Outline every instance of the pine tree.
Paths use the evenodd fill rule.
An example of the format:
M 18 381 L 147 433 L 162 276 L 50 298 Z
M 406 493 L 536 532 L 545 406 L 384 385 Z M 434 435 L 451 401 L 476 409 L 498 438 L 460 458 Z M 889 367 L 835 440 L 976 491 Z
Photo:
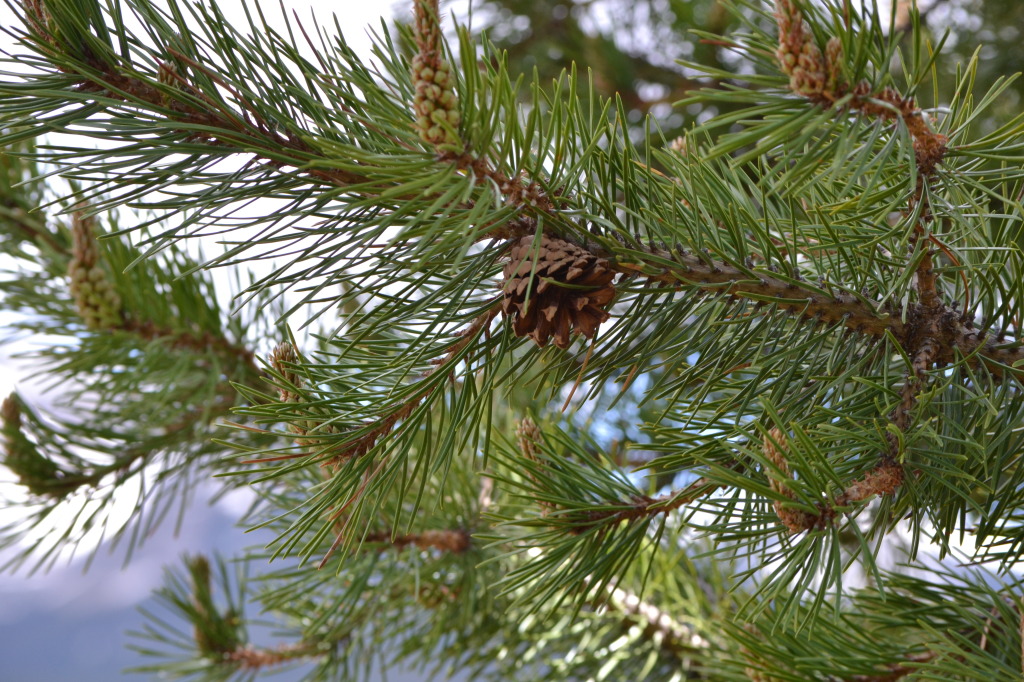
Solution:
M 689 89 L 681 105 L 719 112 L 672 140 L 649 128 L 637 140 L 622 99 L 604 99 L 575 68 L 551 82 L 510 73 L 505 55 L 460 27 L 449 42 L 436 0 L 413 0 L 411 24 L 379 34 L 373 60 L 362 60 L 343 41 L 341 29 L 247 5 L 248 26 L 232 26 L 215 3 L 195 0 L 21 0 L 18 49 L 1 84 L 3 252 L 13 264 L 3 283 L 4 308 L 22 312 L 16 331 L 51 339 L 34 357 L 75 410 L 72 417 L 46 413 L 15 393 L 2 402 L 3 465 L 22 486 L 23 519 L 0 532 L 8 567 L 46 568 L 89 533 L 108 527 L 114 494 L 137 490 L 131 523 L 108 531 L 131 548 L 208 477 L 259 495 L 243 525 L 274 530 L 277 540 L 237 558 L 186 557 L 136 636 L 152 672 L 193 679 L 247 679 L 295 662 L 313 663 L 312 679 L 358 679 L 380 655 L 490 679 L 1017 680 L 1022 674 L 1022 450 L 1021 237 L 1024 118 L 980 126 L 1014 78 L 974 92 L 978 56 L 960 66 L 948 100 L 934 94 L 940 56 L 911 11 L 905 41 L 876 7 L 857 12 L 847 1 L 733 0 L 729 35 L 700 37 L 733 51 L 731 67 L 686 64 L 714 87 Z M 223 252 L 197 258 L 188 240 L 215 234 Z M 236 274 L 229 308 L 212 275 L 221 266 Z M 280 641 L 265 645 L 250 630 L 270 618 Z

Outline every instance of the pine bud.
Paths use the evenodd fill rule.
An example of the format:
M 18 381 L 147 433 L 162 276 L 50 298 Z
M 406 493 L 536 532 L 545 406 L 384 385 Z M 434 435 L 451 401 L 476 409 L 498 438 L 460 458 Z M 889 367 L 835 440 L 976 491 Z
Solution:
M 831 37 L 826 45 L 825 58 L 827 70 L 826 89 L 830 92 L 836 92 L 842 84 L 842 68 L 843 50 L 841 41 L 837 36 Z
M 4 441 L 3 464 L 18 477 L 20 483 L 35 495 L 53 495 L 68 491 L 62 480 L 62 471 L 55 463 L 41 454 L 27 436 L 22 432 L 21 407 L 16 394 L 12 393 L 0 405 L 0 431 Z
M 797 496 L 787 483 L 793 480 L 788 460 L 786 449 L 790 443 L 786 434 L 774 426 L 763 439 L 763 451 L 766 457 L 777 468 L 779 472 L 769 472 L 768 478 L 770 486 L 773 491 L 791 500 L 796 500 Z M 773 505 L 776 515 L 788 529 L 790 533 L 797 533 L 814 527 L 819 521 L 818 517 L 804 511 L 787 507 L 782 501 L 776 500 Z
M 25 16 L 29 26 L 41 37 L 52 45 L 59 45 L 61 41 L 59 29 L 43 0 L 23 0 L 23 6 L 25 10 Z
M 222 614 L 216 607 L 213 597 L 210 564 L 204 556 L 200 555 L 186 559 L 186 566 L 192 578 L 192 616 L 195 642 L 198 650 L 202 655 L 219 659 L 225 654 L 229 654 L 244 645 L 239 630 L 237 616 L 230 610 Z
M 684 135 L 677 137 L 670 142 L 669 149 L 683 157 L 692 156 L 696 150 L 695 142 L 688 136 Z
M 278 394 L 280 402 L 298 405 L 306 403 L 305 398 L 298 392 L 303 386 L 303 380 L 293 367 L 301 362 L 298 354 L 294 347 L 289 342 L 282 342 L 275 348 L 270 357 L 271 366 L 281 377 L 287 385 L 278 387 Z M 337 428 L 332 425 L 323 425 L 324 419 L 298 419 L 288 423 L 288 430 L 299 437 L 294 440 L 298 445 L 314 446 L 321 445 L 324 441 L 308 435 L 311 431 L 322 434 L 334 434 L 339 432 Z M 307 406 L 307 411 L 315 410 L 314 406 Z
M 287 384 L 295 388 L 301 388 L 302 380 L 292 367 L 298 363 L 298 356 L 293 346 L 287 342 L 281 342 L 273 351 L 270 358 L 271 365 Z M 283 385 L 278 390 L 280 402 L 291 403 L 298 403 L 301 399 L 298 393 Z
M 96 330 L 111 329 L 120 326 L 123 322 L 120 297 L 101 264 L 98 245 L 94 231 L 94 218 L 85 215 L 80 211 L 75 211 L 72 221 L 73 251 L 68 268 L 69 288 L 79 313 L 88 328 Z
M 832 74 L 820 49 L 815 42 L 813 33 L 803 17 L 796 0 L 776 0 L 776 18 L 779 29 L 779 45 L 776 54 L 781 70 L 790 77 L 790 89 L 797 93 L 810 97 L 832 94 L 829 86 Z
M 517 423 L 516 428 L 516 436 L 520 451 L 525 458 L 541 465 L 541 445 L 543 437 L 541 429 L 531 418 L 527 417 Z M 555 505 L 545 500 L 538 500 L 538 504 L 545 515 L 555 511 Z M 536 479 L 534 475 L 530 474 L 536 484 Z
M 449 67 L 442 57 L 437 0 L 418 0 L 415 4 L 416 17 L 414 26 L 418 53 L 412 60 L 411 70 L 415 93 L 414 98 L 414 111 L 416 115 L 416 127 L 422 140 L 436 146 L 444 145 L 461 149 L 462 142 L 458 134 L 458 127 L 461 121 L 461 115 L 458 110 L 458 101 Z

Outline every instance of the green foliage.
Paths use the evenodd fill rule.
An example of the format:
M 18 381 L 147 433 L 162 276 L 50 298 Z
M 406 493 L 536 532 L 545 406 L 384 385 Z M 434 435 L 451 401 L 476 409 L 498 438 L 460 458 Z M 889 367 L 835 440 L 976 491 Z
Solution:
M 1024 116 L 998 121 L 1011 76 L 976 94 L 977 57 L 961 64 L 952 90 L 929 93 L 942 61 L 915 14 L 904 36 L 873 6 L 858 15 L 846 3 L 754 2 L 674 2 L 665 26 L 702 14 L 724 37 L 698 32 L 688 40 L 684 108 L 700 121 L 671 143 L 633 117 L 638 104 L 571 68 L 553 78 L 518 76 L 496 44 L 458 28 L 452 44 L 440 39 L 436 4 L 417 0 L 415 25 L 380 32 L 371 61 L 346 46 L 338 23 L 328 28 L 246 4 L 247 26 L 231 26 L 216 4 L 199 0 L 27 0 L 18 6 L 21 74 L 0 83 L 3 155 L 2 247 L 15 263 L 4 286 L 4 306 L 25 313 L 15 328 L 62 339 L 33 356 L 78 410 L 59 424 L 13 398 L 4 407 L 5 463 L 24 485 L 31 514 L 0 535 L 19 563 L 52 560 L 106 520 L 116 490 L 141 479 L 131 533 L 145 532 L 205 474 L 258 494 L 245 524 L 272 530 L 278 539 L 241 559 L 238 574 L 193 556 L 160 594 L 168 615 L 150 613 L 139 650 L 164 659 L 145 670 L 194 679 L 246 679 L 278 664 L 309 663 L 311 680 L 365 677 L 381 651 L 446 672 L 448 667 L 495 679 L 1007 679 L 1021 670 L 1019 586 L 1009 576 L 1020 560 L 1021 344 L 1016 337 L 1024 283 L 1020 237 Z M 71 294 L 94 268 L 120 304 L 93 316 Z M 248 629 L 247 603 L 268 613 L 282 643 L 265 644 Z M 79 520 L 23 544 L 60 505 L 78 505 Z M 543 325 L 590 330 L 566 349 L 547 347 Z M 218 265 L 238 270 L 233 312 L 210 275 Z M 612 36 L 589 37 L 578 24 L 561 26 L 583 51 L 607 48 Z M 950 555 L 987 564 L 999 575 L 934 568 Z M 189 255 L 189 239 L 215 234 L 224 249 L 206 259 Z M 626 50 L 608 48 L 611 89 L 626 78 Z M 908 569 L 932 571 L 919 579 L 886 569 L 894 543 Z M 105 234 L 95 245 L 80 237 L 93 215 Z M 677 68 L 664 65 L 651 79 L 672 81 Z

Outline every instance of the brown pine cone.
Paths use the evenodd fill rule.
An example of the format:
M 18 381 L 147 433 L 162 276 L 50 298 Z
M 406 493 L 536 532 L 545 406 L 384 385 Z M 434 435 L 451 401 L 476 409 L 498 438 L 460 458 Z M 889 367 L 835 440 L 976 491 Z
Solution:
M 608 319 L 609 314 L 604 308 L 615 297 L 615 288 L 611 282 L 615 275 L 605 259 L 598 258 L 581 247 L 561 239 L 543 235 L 535 252 L 534 235 L 521 238 L 512 248 L 510 262 L 504 266 L 504 290 L 503 313 L 513 319 L 513 330 L 517 336 L 528 336 L 543 348 L 552 337 L 557 348 L 568 348 L 573 334 L 580 334 L 592 339 L 600 323 Z

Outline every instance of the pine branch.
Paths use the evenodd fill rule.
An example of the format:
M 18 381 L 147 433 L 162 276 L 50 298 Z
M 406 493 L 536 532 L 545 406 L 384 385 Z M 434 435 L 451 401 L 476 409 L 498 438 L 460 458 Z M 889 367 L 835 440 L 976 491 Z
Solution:
M 18 478 L 18 482 L 36 495 L 53 497 L 59 499 L 71 493 L 84 483 L 77 474 L 69 471 L 41 452 L 34 442 L 26 436 L 23 423 L 23 414 L 25 407 L 17 393 L 12 393 L 0 403 L 0 433 L 3 437 L 3 449 L 1 461 Z
M 8 225 L 14 227 L 27 241 L 45 244 L 53 253 L 66 257 L 70 257 L 70 251 L 65 244 L 58 241 L 47 227 L 44 220 L 20 207 L 5 207 L 0 207 L 0 213 Z
M 911 413 L 916 402 L 917 395 L 922 389 L 927 381 L 927 371 L 931 368 L 938 350 L 938 344 L 929 337 L 922 341 L 921 346 L 912 357 L 912 368 L 901 391 L 901 401 L 890 418 L 899 430 L 905 432 L 910 428 Z M 893 450 L 890 454 L 893 458 L 897 454 L 895 442 L 893 440 Z
M 779 519 L 791 534 L 828 527 L 842 514 L 845 508 L 878 495 L 892 495 L 902 484 L 905 476 L 902 466 L 888 453 L 884 453 L 879 464 L 859 479 L 851 483 L 829 503 L 823 500 L 816 502 L 816 510 L 812 512 L 791 506 L 784 501 L 796 502 L 800 498 L 791 486 L 794 477 L 790 465 L 792 455 L 789 451 L 791 444 L 789 439 L 779 427 L 773 427 L 764 437 L 762 445 L 764 457 L 776 468 L 769 473 L 769 483 L 772 490 L 783 498 L 773 501 L 773 507 Z
M 455 530 L 428 530 L 416 533 L 396 535 L 386 532 L 372 532 L 362 538 L 362 543 L 378 543 L 392 546 L 397 549 L 401 549 L 412 546 L 422 550 L 432 549 L 459 554 L 465 552 L 471 547 L 471 537 L 467 530 L 461 529 Z
M 926 178 L 933 173 L 947 152 L 947 137 L 932 131 L 926 115 L 917 105 L 913 97 L 905 97 L 889 86 L 875 93 L 868 82 L 862 81 L 853 86 L 843 81 L 843 45 L 837 36 L 829 37 L 824 55 L 816 43 L 814 34 L 803 17 L 799 0 L 776 0 L 776 18 L 779 28 L 779 46 L 776 54 L 782 71 L 790 76 L 790 87 L 794 93 L 828 109 L 833 106 L 859 112 L 866 116 L 883 120 L 900 120 L 912 137 L 918 172 Z
M 852 331 L 877 338 L 889 333 L 899 339 L 908 333 L 908 327 L 889 304 L 873 304 L 860 296 L 849 294 L 830 294 L 803 280 L 783 278 L 777 273 L 747 268 L 695 254 L 657 249 L 625 248 L 619 256 L 595 244 L 590 249 L 596 256 L 609 259 L 613 269 L 625 275 L 641 277 L 650 281 L 680 286 L 691 286 L 708 291 L 751 300 L 763 304 L 772 304 L 782 310 L 796 314 L 803 320 L 813 323 L 841 324 Z
M 401 192 L 401 181 L 381 177 L 378 169 L 357 159 L 347 160 L 344 169 L 325 147 L 311 144 L 312 136 L 299 128 L 299 121 L 290 121 L 282 128 L 280 122 L 268 120 L 254 100 L 204 64 L 168 44 L 163 46 L 164 57 L 154 75 L 110 52 L 81 47 L 53 28 L 55 22 L 45 4 L 36 0 L 24 0 L 25 22 L 32 28 L 27 39 L 64 74 L 73 80 L 68 90 L 77 99 L 93 99 L 103 108 L 124 105 L 129 111 L 167 124 L 186 143 L 198 143 L 210 154 L 244 153 L 252 155 L 270 173 L 290 166 L 309 179 L 335 187 L 348 189 L 355 194 L 390 202 L 437 198 L 440 194 L 424 195 L 418 188 L 411 193 Z M 529 207 L 540 213 L 554 213 L 554 206 L 537 181 L 525 180 L 525 173 L 505 174 L 486 158 L 486 152 L 472 154 L 458 137 L 459 115 L 453 79 L 441 52 L 436 0 L 416 2 L 418 43 L 422 54 L 413 62 L 413 84 L 418 90 L 414 128 L 421 129 L 422 139 L 436 145 L 439 163 L 450 163 L 455 169 L 485 179 L 515 207 Z M 502 224 L 485 231 L 489 238 L 522 236 Z M 337 89 L 327 73 L 305 73 L 327 91 Z M 389 132 L 383 134 L 398 152 L 411 149 L 403 139 Z M 210 94 L 219 90 L 230 96 L 231 103 Z M 461 201 L 462 209 L 473 209 L 474 200 Z M 181 72 L 187 69 L 197 75 L 191 79 Z M 372 120 L 360 121 L 370 131 Z
M 435 380 L 434 375 L 439 374 L 446 378 L 453 376 L 457 365 L 462 359 L 462 354 L 500 312 L 500 301 L 489 305 L 470 325 L 456 334 L 456 340 L 447 345 L 444 356 L 432 361 L 433 367 L 421 375 L 417 381 L 427 383 L 424 388 L 413 393 L 411 397 L 396 405 L 390 407 L 386 417 L 339 434 L 336 442 L 332 442 L 324 449 L 316 449 L 316 455 L 330 455 L 326 461 L 335 466 L 341 465 L 344 461 L 364 455 L 372 449 L 379 439 L 388 435 L 396 426 L 409 417 L 420 404 L 435 393 L 445 382 Z M 244 460 L 243 464 L 264 463 L 307 457 L 311 452 L 305 451 L 292 454 Z M 315 440 L 323 439 L 325 432 L 319 432 Z M 292 381 L 292 386 L 298 388 L 297 384 Z M 287 396 L 281 395 L 288 402 Z
M 1019 374 L 1013 365 L 1024 357 L 1024 347 L 1013 341 L 1007 349 L 1004 342 L 989 338 L 984 331 L 975 329 L 973 322 L 951 306 L 928 307 L 920 303 L 908 304 L 902 313 L 889 303 L 873 303 L 855 294 L 830 294 L 805 281 L 781 278 L 778 274 L 743 267 L 697 255 L 660 249 L 630 248 L 617 257 L 615 253 L 599 245 L 586 244 L 591 254 L 608 260 L 616 272 L 667 284 L 689 286 L 774 306 L 799 316 L 799 320 L 814 324 L 841 324 L 851 331 L 876 338 L 889 335 L 895 338 L 909 355 L 914 356 L 924 344 L 928 345 L 930 362 L 941 366 L 954 363 L 961 357 L 973 368 L 983 366 L 997 379 L 1001 379 L 1008 368 L 1015 375 Z
M 119 64 L 112 54 L 100 54 L 89 48 L 76 45 L 53 28 L 55 23 L 48 7 L 40 0 L 24 0 L 25 20 L 33 31 L 28 38 L 66 74 L 73 79 L 72 88 L 79 93 L 93 95 L 97 98 L 146 108 L 179 125 L 178 130 L 187 141 L 243 149 L 261 156 L 266 164 L 274 166 L 285 158 L 302 159 L 307 164 L 320 155 L 289 130 L 281 133 L 265 119 L 251 101 L 205 66 L 176 50 L 168 48 L 168 55 L 178 62 L 195 70 L 231 94 L 239 111 L 231 110 L 180 74 L 175 64 L 164 62 L 159 65 L 160 85 L 143 79 L 137 71 Z M 306 172 L 316 179 L 339 186 L 358 185 L 369 181 L 365 176 L 339 169 L 314 168 Z
M 192 580 L 190 604 L 179 603 L 187 618 L 192 621 L 196 649 L 200 657 L 211 660 L 215 665 L 247 671 L 253 671 L 275 666 L 301 659 L 316 658 L 329 654 L 331 647 L 329 642 L 299 642 L 269 647 L 255 647 L 243 640 L 241 613 L 230 608 L 222 613 L 214 603 L 214 595 L 209 562 L 203 555 L 186 558 L 186 567 Z
M 936 658 L 936 654 L 932 652 L 923 652 L 925 653 L 909 655 L 905 657 L 906 663 L 893 663 L 888 665 L 889 672 L 872 675 L 855 675 L 848 678 L 849 682 L 889 682 L 893 680 L 898 680 L 920 671 L 920 666 L 907 664 L 915 664 L 926 663 Z
M 611 527 L 621 523 L 630 523 L 643 519 L 649 519 L 668 514 L 711 494 L 726 486 L 721 483 L 713 482 L 704 476 L 682 488 L 656 497 L 640 496 L 626 502 L 619 500 L 608 500 L 599 505 L 600 509 L 580 512 L 574 510 L 572 517 L 572 532 L 579 534 L 601 527 Z
M 15 223 L 14 228 L 26 231 L 33 241 L 40 241 L 51 247 L 52 254 L 43 259 L 54 270 L 66 267 L 69 283 L 69 289 L 79 314 L 88 327 L 96 332 L 121 332 L 135 337 L 142 342 L 158 342 L 169 348 L 201 354 L 211 352 L 226 360 L 229 366 L 239 361 L 244 369 L 240 375 L 230 377 L 230 381 L 247 384 L 256 380 L 262 374 L 255 363 L 255 352 L 241 344 L 211 331 L 189 330 L 159 324 L 145 317 L 146 311 L 128 311 L 123 308 L 118 279 L 109 269 L 109 256 L 97 237 L 97 221 L 84 204 L 79 204 L 72 212 L 70 228 L 72 239 L 70 248 L 65 247 L 54 235 L 60 233 L 61 227 L 48 227 L 45 220 L 23 216 L 24 221 Z
M 608 586 L 606 600 L 595 605 L 600 606 L 608 606 L 624 615 L 623 623 L 627 628 L 633 624 L 643 625 L 643 636 L 657 642 L 658 646 L 679 658 L 698 653 L 706 654 L 711 644 L 696 632 L 694 628 L 678 621 L 667 611 L 629 591 L 621 588 Z
M 522 173 L 511 177 L 501 172 L 485 157 L 469 151 L 470 144 L 460 136 L 459 129 L 461 118 L 458 99 L 450 67 L 443 55 L 442 38 L 438 0 L 414 0 L 414 34 L 417 50 L 411 66 L 412 80 L 415 90 L 414 106 L 417 130 L 421 139 L 433 145 L 438 152 L 438 161 L 451 163 L 461 171 L 469 171 L 478 177 L 488 179 L 510 205 L 552 214 L 556 208 L 537 182 L 525 180 Z M 486 234 L 489 238 L 522 236 L 501 227 Z
M 212 352 L 224 358 L 241 362 L 245 370 L 242 375 L 229 378 L 229 382 L 244 384 L 252 384 L 262 376 L 262 372 L 255 362 L 255 351 L 223 336 L 207 332 L 194 332 L 159 326 L 151 321 L 130 318 L 113 327 L 112 331 L 121 331 L 129 333 L 144 341 L 157 341 L 173 349 L 189 351 L 199 354 Z
M 999 88 L 973 103 L 970 66 L 948 111 L 933 115 L 917 101 L 931 56 L 916 41 L 904 67 L 906 86 L 893 86 L 897 47 L 845 5 L 776 0 L 777 36 L 766 31 L 772 4 L 737 3 L 751 33 L 734 45 L 754 59 L 743 78 L 691 100 L 724 104 L 699 132 L 725 131 L 708 147 L 693 133 L 665 150 L 631 128 L 622 103 L 577 96 L 586 86 L 574 71 L 549 89 L 534 82 L 526 108 L 504 62 L 463 34 L 458 61 L 447 50 L 436 0 L 413 0 L 413 25 L 403 33 L 411 60 L 385 35 L 370 67 L 319 28 L 311 59 L 257 10 L 247 15 L 253 35 L 233 30 L 213 5 L 130 0 L 147 33 L 135 36 L 114 4 L 22 0 L 34 73 L 1 87 L 13 142 L 46 132 L 85 133 L 105 142 L 97 151 L 76 144 L 39 151 L 100 207 L 141 203 L 183 215 L 151 240 L 154 250 L 206 228 L 258 227 L 213 262 L 226 264 L 252 245 L 293 260 L 248 287 L 253 296 L 293 286 L 329 320 L 313 363 L 284 343 L 269 358 L 270 397 L 247 344 L 194 289 L 152 319 L 138 302 L 167 284 L 117 240 L 109 269 L 81 206 L 65 253 L 75 306 L 67 326 L 91 352 L 67 351 L 61 372 L 82 357 L 139 373 L 111 383 L 104 415 L 140 419 L 109 399 L 132 390 L 150 408 L 164 357 L 182 357 L 179 372 L 206 390 L 197 397 L 186 382 L 164 387 L 159 434 L 144 445 L 181 447 L 180 475 L 196 457 L 218 451 L 200 440 L 206 427 L 237 402 L 223 377 L 240 385 L 257 424 L 280 423 L 286 446 L 240 441 L 247 463 L 276 464 L 256 472 L 260 524 L 280 533 L 267 556 L 329 559 L 346 542 L 337 575 L 287 566 L 260 599 L 300 631 L 293 643 L 257 648 L 248 641 L 240 613 L 213 600 L 209 565 L 192 562 L 192 585 L 173 596 L 194 630 L 185 638 L 194 672 L 223 677 L 306 657 L 329 669 L 339 645 L 357 646 L 363 628 L 390 644 L 414 631 L 402 653 L 451 643 L 488 652 L 496 639 L 519 659 L 579 632 L 581 613 L 603 629 L 566 644 L 602 678 L 630 670 L 639 678 L 690 674 L 689 662 L 726 650 L 722 679 L 832 675 L 848 682 L 903 679 L 954 664 L 973 671 L 1019 666 L 1020 612 L 1001 600 L 979 607 L 978 589 L 911 586 L 876 600 L 842 586 L 855 560 L 874 570 L 872 546 L 908 518 L 917 540 L 927 519 L 941 553 L 957 530 L 974 523 L 979 558 L 998 551 L 1012 567 L 1020 548 L 1023 343 L 1001 336 L 1018 330 L 1021 119 L 973 141 L 966 132 Z M 93 485 L 142 472 L 148 456 L 137 442 L 90 468 L 31 432 L 30 412 L 12 399 L 0 406 L 7 462 L 33 495 L 46 501 L 60 485 Z M 730 557 L 741 557 L 736 593 L 753 583 L 749 603 L 699 620 L 715 606 L 702 581 Z M 658 478 L 643 486 L 604 456 L 613 438 L 661 453 Z M 697 525 L 716 540 L 706 565 L 680 575 L 653 562 L 687 545 Z M 514 413 L 553 411 L 567 392 L 564 407 L 594 404 L 541 427 L 525 419 L 509 444 Z M 540 610 L 566 618 L 555 632 L 520 625 Z M 57 251 L 12 212 L 14 238 Z M 275 215 L 235 213 L 257 197 L 282 202 Z M 154 289 L 125 286 L 129 263 Z M 948 298 L 985 312 L 979 327 Z M 657 603 L 632 591 L 656 578 Z M 677 475 L 702 477 L 677 490 L 668 481 Z M 245 161 L 237 171 L 216 167 L 234 155 Z M 881 586 L 900 585 L 898 576 L 874 572 Z M 443 505 L 447 517 L 417 518 Z M 748 615 L 754 631 L 734 634 Z
M 801 674 L 807 670 L 795 670 L 781 657 L 773 661 L 764 660 L 763 654 L 754 652 L 750 647 L 753 641 L 761 640 L 769 645 L 772 636 L 765 637 L 757 626 L 749 624 L 743 629 L 754 639 L 740 647 L 740 653 L 746 660 L 745 672 L 748 678 L 754 682 L 775 682 L 786 678 L 778 675 L 792 676 Z M 884 668 L 885 672 L 866 674 L 831 675 L 830 679 L 840 682 L 888 682 L 902 679 L 910 675 L 921 672 L 921 666 L 935 660 L 939 656 L 934 652 L 927 651 L 918 653 L 904 654 L 898 661 L 875 666 Z

